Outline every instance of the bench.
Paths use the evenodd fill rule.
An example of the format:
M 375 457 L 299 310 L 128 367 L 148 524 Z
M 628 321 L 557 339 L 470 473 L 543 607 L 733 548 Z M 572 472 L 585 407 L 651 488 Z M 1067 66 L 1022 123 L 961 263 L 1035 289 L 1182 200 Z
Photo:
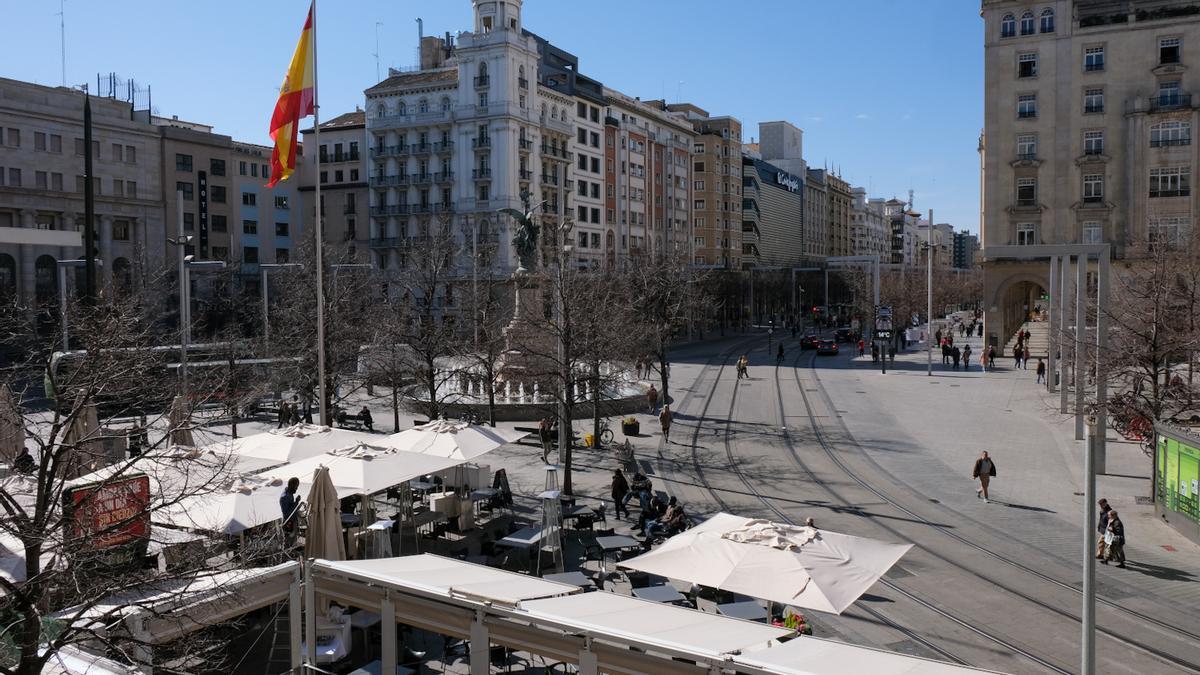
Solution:
M 525 433 L 529 435 L 516 442 L 518 444 L 533 447 L 541 448 L 541 441 L 538 427 L 527 427 L 517 426 L 513 428 L 517 431 Z M 559 437 L 556 427 L 551 433 L 551 446 L 557 448 Z M 572 446 L 578 445 L 580 437 L 578 433 L 572 433 Z
M 353 428 L 358 429 L 367 428 L 363 415 L 359 414 L 351 414 L 339 412 L 335 415 L 335 420 L 338 426 L 345 428 Z

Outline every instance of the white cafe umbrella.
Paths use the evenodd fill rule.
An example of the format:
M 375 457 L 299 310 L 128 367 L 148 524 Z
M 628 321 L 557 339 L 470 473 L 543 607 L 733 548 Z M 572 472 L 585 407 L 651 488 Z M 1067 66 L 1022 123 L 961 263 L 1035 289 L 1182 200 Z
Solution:
M 168 416 L 170 444 L 174 446 L 195 446 L 190 417 L 188 413 L 186 399 L 180 395 L 176 395 L 172 401 Z
M 396 448 L 358 444 L 295 463 L 274 468 L 262 473 L 262 477 L 286 481 L 291 477 L 299 478 L 302 488 L 311 486 L 318 468 L 325 466 L 328 470 L 329 478 L 339 498 L 362 494 L 374 494 L 421 476 L 457 465 L 460 460 L 400 451 Z
M 308 479 L 312 486 L 309 491 L 307 501 L 308 505 L 307 526 L 305 537 L 305 555 L 309 558 L 320 558 L 328 560 L 342 560 L 346 558 L 345 544 L 342 534 L 340 508 L 338 496 L 330 479 L 330 473 L 327 467 L 318 467 Z
M 367 433 L 318 425 L 298 424 L 286 428 L 269 431 L 215 444 L 211 447 L 224 448 L 228 451 L 243 457 L 260 461 L 263 466 L 275 466 L 307 459 L 340 448 L 351 446 L 361 442 L 378 442 L 379 436 Z
M 657 549 L 620 563 L 622 567 L 742 594 L 787 605 L 840 614 L 867 590 L 911 548 L 911 544 L 896 544 L 838 533 L 719 513 L 703 523 L 669 539 Z
M 455 459 L 461 462 L 469 461 L 509 443 L 514 442 L 524 437 L 526 433 L 506 429 L 446 420 L 435 420 L 428 423 L 386 437 L 382 443 L 409 452 Z
M 25 429 L 20 411 L 9 387 L 5 384 L 0 384 L 0 460 L 9 465 L 25 450 Z
M 223 534 L 237 534 L 252 527 L 282 519 L 282 513 L 279 500 L 284 488 L 283 481 L 255 476 L 230 476 L 224 481 L 207 486 L 203 494 L 183 498 L 153 513 L 151 521 L 176 527 Z

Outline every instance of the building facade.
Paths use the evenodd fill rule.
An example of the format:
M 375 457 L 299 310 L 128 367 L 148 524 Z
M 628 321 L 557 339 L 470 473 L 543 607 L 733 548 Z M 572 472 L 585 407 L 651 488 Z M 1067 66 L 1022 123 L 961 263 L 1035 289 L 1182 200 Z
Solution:
M 727 116 L 711 117 L 707 111 L 692 104 L 669 104 L 668 111 L 683 113 L 695 132 L 691 155 L 691 179 L 692 259 L 694 265 L 722 269 L 742 269 L 744 249 L 741 224 L 742 220 L 742 129 L 740 120 Z
M 84 225 L 84 162 L 83 119 L 84 93 L 65 88 L 49 87 L 0 78 L 0 227 L 41 232 L 40 237 L 12 235 L 9 243 L 0 243 L 0 295 L 18 296 L 25 305 L 55 303 L 58 297 L 57 261 L 82 257 L 79 235 Z M 94 227 L 98 258 L 103 261 L 97 277 L 102 286 L 114 282 L 129 289 L 147 281 L 148 275 L 161 270 L 163 264 L 164 208 L 160 183 L 160 150 L 157 130 L 137 118 L 131 103 L 93 95 L 91 102 L 93 126 L 93 187 L 95 199 Z
M 314 185 L 320 181 L 323 206 L 322 235 L 325 251 L 337 259 L 360 263 L 367 262 L 380 263 L 371 255 L 371 251 L 384 250 L 395 242 L 373 240 L 369 237 L 368 204 L 368 160 L 365 111 L 358 110 L 335 117 L 321 124 L 319 145 L 315 145 L 314 128 L 303 129 L 304 147 L 309 150 L 303 154 L 299 191 L 305 221 L 312 222 L 316 211 Z
M 804 252 L 809 261 L 822 261 L 828 256 L 830 238 L 829 215 L 829 190 L 827 181 L 828 175 L 825 169 L 808 169 L 803 183 L 804 197 Z
M 966 230 L 959 231 L 953 234 L 953 266 L 958 269 L 971 269 L 975 267 L 976 263 L 976 252 L 978 248 L 978 237 Z
M 1190 236 L 1198 203 L 1190 185 L 1198 159 L 1191 140 L 1200 101 L 1191 94 L 1200 88 L 1200 15 L 1189 11 L 1196 3 L 1185 0 L 1056 0 L 1050 1 L 982 0 L 985 35 L 985 126 L 982 144 L 983 212 L 981 235 L 985 257 L 990 246 L 1087 243 L 1111 243 L 1115 257 L 1132 256 L 1149 241 L 1177 241 Z M 1025 318 L 1025 305 L 1048 286 L 1046 264 L 987 259 L 984 264 L 984 290 L 989 334 L 1003 344 Z
M 853 198 L 851 224 L 853 240 L 853 255 L 859 256 L 874 255 L 879 256 L 882 262 L 890 259 L 890 234 L 885 216 L 884 199 L 869 199 L 865 188 L 855 187 L 851 190 Z
M 764 160 L 747 157 L 743 160 L 742 234 L 743 242 L 743 267 L 793 267 L 802 262 L 805 256 L 802 224 L 805 210 L 803 182 L 801 178 Z
M 827 174 L 827 196 L 829 239 L 827 250 L 828 256 L 849 256 L 853 254 L 854 246 L 854 239 L 852 229 L 853 196 L 850 185 L 839 176 L 832 174 Z

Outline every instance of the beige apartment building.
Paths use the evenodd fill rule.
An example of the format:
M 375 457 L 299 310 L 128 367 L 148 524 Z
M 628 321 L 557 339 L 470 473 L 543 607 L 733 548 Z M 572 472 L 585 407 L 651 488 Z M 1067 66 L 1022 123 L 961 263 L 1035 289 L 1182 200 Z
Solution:
M 828 256 L 848 256 L 853 255 L 854 247 L 854 239 L 852 229 L 854 196 L 850 184 L 839 176 L 832 174 L 828 174 L 826 183 L 827 187 L 827 198 L 829 241 L 827 252 Z
M 830 233 L 829 219 L 830 215 L 828 179 L 828 172 L 824 169 L 808 169 L 804 187 L 804 228 L 805 232 L 804 251 L 805 257 L 812 261 L 824 260 L 829 255 Z
M 743 265 L 742 206 L 742 126 L 740 120 L 727 116 L 711 117 L 707 111 L 692 104 L 668 104 L 668 110 L 685 114 L 696 134 L 692 149 L 692 259 L 694 265 L 733 270 L 741 269 Z
M 1193 93 L 1200 90 L 1200 14 L 1184 11 L 1197 5 L 1191 0 L 983 0 L 981 13 L 985 29 L 985 129 L 980 149 L 983 178 L 981 238 L 984 251 L 984 288 L 989 334 L 1002 344 L 1014 332 L 1037 297 L 1048 287 L 1046 264 L 985 259 L 988 246 L 1110 242 L 1115 258 L 1133 256 L 1144 241 L 1175 241 L 1190 236 L 1198 203 L 1190 185 L 1198 159 L 1192 140 L 1200 98 Z
M 322 237 L 326 251 L 339 260 L 354 262 L 374 262 L 367 252 L 381 250 L 388 242 L 370 239 L 367 212 L 368 200 L 366 114 L 361 109 L 335 116 L 320 126 L 320 144 L 316 145 L 313 127 L 302 130 L 304 147 L 308 150 L 301 159 L 299 194 L 303 203 L 302 212 L 306 220 L 312 221 L 315 215 L 315 185 L 320 180 L 322 209 Z

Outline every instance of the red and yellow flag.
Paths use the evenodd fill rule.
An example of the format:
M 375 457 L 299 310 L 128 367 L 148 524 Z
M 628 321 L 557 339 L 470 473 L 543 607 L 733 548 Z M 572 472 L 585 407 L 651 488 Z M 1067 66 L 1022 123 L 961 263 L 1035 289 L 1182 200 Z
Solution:
M 271 162 L 271 177 L 266 187 L 272 187 L 280 181 L 285 180 L 294 172 L 296 165 L 296 148 L 299 120 L 314 113 L 314 100 L 315 96 L 314 79 L 313 45 L 315 0 L 306 18 L 302 33 L 284 80 L 270 123 L 270 135 L 274 143 Z

